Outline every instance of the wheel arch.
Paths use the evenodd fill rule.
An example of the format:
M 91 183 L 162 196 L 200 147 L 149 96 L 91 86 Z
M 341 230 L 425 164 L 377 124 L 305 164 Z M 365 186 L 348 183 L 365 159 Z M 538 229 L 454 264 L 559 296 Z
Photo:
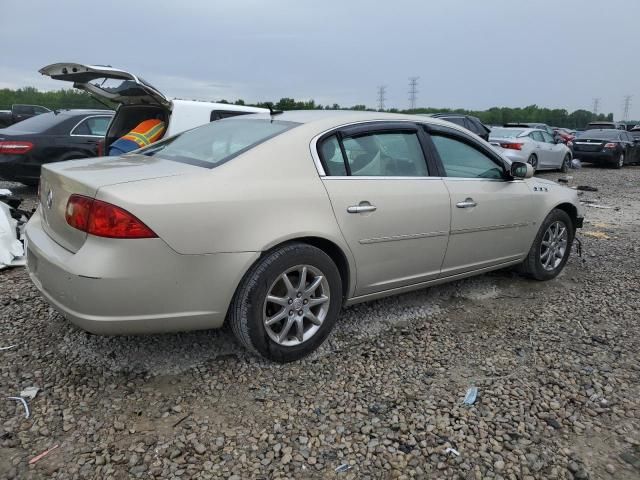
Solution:
M 554 209 L 558 209 L 563 211 L 567 213 L 571 219 L 574 231 L 575 232 L 577 225 L 578 211 L 576 206 L 568 202 L 564 202 L 555 206 Z

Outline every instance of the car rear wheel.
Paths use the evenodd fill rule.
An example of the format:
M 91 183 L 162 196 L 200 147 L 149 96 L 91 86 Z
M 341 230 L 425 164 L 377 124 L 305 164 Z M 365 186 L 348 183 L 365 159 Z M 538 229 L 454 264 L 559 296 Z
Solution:
M 569 171 L 571 164 L 571 156 L 568 154 L 567 154 L 564 159 L 562 164 L 560 170 L 562 173 L 566 173 Z
M 554 209 L 545 219 L 538 232 L 527 257 L 520 266 L 521 272 L 537 280 L 549 280 L 555 278 L 563 269 L 568 259 L 573 241 L 575 232 L 572 220 L 564 210 Z
M 617 169 L 621 169 L 624 165 L 625 160 L 625 156 L 624 152 L 621 152 L 618 157 L 614 162 L 613 164 L 613 168 Z
M 528 159 L 527 161 L 533 168 L 535 173 L 536 169 L 537 171 L 538 160 L 536 155 L 535 154 L 531 154 Z
M 321 345 L 332 330 L 342 305 L 342 283 L 339 271 L 332 259 L 320 249 L 306 244 L 295 243 L 280 247 L 262 257 L 245 276 L 235 296 L 229 312 L 229 319 L 233 332 L 241 343 L 250 350 L 272 360 L 279 362 L 295 361 L 311 353 Z

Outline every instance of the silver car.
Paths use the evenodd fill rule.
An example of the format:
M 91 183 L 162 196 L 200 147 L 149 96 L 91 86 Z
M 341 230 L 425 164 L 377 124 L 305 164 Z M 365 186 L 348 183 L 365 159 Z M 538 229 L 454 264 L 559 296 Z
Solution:
M 503 159 L 490 145 L 464 129 L 447 122 L 425 117 L 367 112 L 304 111 L 242 116 L 216 121 L 120 157 L 86 159 L 45 165 L 42 170 L 39 207 L 26 228 L 28 267 L 32 280 L 50 303 L 74 324 L 98 334 L 130 334 L 216 328 L 228 321 L 239 340 L 251 350 L 276 361 L 296 360 L 316 349 L 327 338 L 343 306 L 517 265 L 529 276 L 542 281 L 556 277 L 567 261 L 576 229 L 582 225 L 582 215 L 575 191 L 544 180 L 532 179 L 532 166 Z
M 559 170 L 566 173 L 571 166 L 572 155 L 571 151 L 565 144 L 556 142 L 552 136 L 544 130 L 531 128 L 503 127 L 494 127 L 489 134 L 489 142 L 493 145 L 502 149 L 501 153 L 512 161 L 526 162 L 534 166 L 534 171 L 541 170 Z

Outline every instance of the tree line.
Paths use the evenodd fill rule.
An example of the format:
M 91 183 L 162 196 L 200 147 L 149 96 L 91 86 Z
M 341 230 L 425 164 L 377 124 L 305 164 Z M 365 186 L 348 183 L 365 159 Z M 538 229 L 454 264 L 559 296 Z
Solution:
M 584 128 L 590 121 L 599 120 L 613 121 L 613 113 L 596 115 L 588 110 L 580 109 L 570 113 L 564 109 L 553 109 L 531 105 L 524 107 L 495 107 L 482 111 L 459 109 L 435 108 L 419 108 L 411 110 L 403 110 L 392 108 L 384 111 L 396 113 L 429 114 L 438 112 L 459 113 L 476 116 L 484 123 L 488 125 L 500 125 L 510 122 L 537 122 L 555 126 L 570 128 Z M 18 89 L 0 89 L 0 109 L 9 109 L 12 104 L 30 104 L 41 105 L 51 109 L 76 108 L 114 108 L 115 105 L 101 103 L 86 93 L 78 90 L 70 89 L 63 89 L 55 91 L 40 91 L 32 86 Z M 324 105 L 318 104 L 313 100 L 301 101 L 290 98 L 282 98 L 276 102 L 260 102 L 256 104 L 246 104 L 266 108 L 270 107 L 279 110 L 340 110 L 338 109 L 377 111 L 362 104 L 345 107 L 336 103 Z M 224 100 L 216 100 L 221 103 L 240 105 L 246 105 L 242 99 L 231 102 Z

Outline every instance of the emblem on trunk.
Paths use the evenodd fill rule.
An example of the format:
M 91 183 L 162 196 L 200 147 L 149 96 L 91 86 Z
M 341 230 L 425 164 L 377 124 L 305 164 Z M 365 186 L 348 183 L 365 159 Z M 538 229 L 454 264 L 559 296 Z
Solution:
M 51 189 L 49 189 L 47 194 L 46 201 L 47 208 L 49 209 L 52 207 L 53 197 L 53 193 Z

